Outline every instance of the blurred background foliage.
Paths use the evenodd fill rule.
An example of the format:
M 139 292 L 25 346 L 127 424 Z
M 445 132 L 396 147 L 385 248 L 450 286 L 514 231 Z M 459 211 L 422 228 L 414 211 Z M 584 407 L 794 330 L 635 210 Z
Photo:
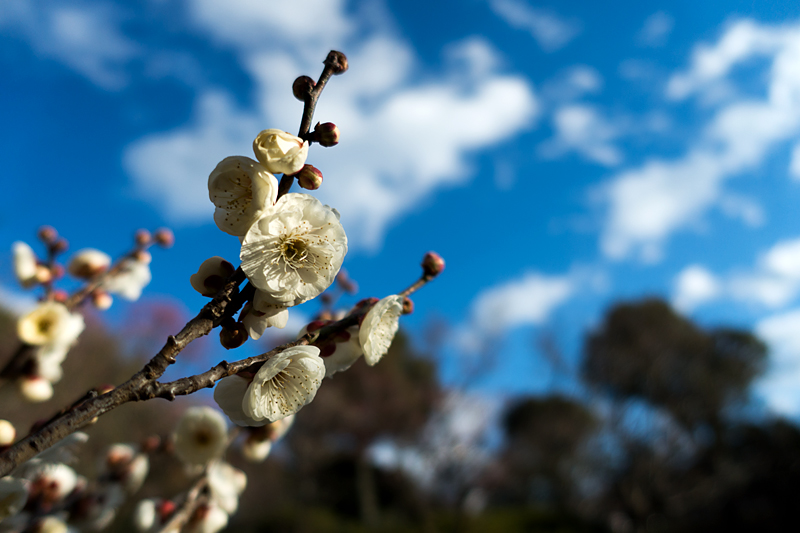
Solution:
M 577 393 L 506 398 L 500 411 L 482 419 L 481 398 L 462 391 L 446 390 L 438 381 L 436 352 L 421 353 L 422 340 L 398 334 L 387 357 L 372 369 L 361 360 L 350 369 L 325 382 L 314 402 L 300 412 L 292 429 L 263 464 L 247 463 L 233 447 L 227 459 L 248 474 L 248 487 L 228 530 L 241 532 L 572 531 L 654 532 L 663 531 L 779 531 L 794 518 L 800 477 L 800 432 L 792 421 L 766 417 L 753 409 L 748 387 L 764 368 L 768 355 L 764 344 L 749 332 L 727 328 L 703 329 L 675 312 L 664 301 L 650 299 L 613 305 L 597 328 L 586 333 L 579 376 L 585 387 Z M 98 385 L 121 382 L 139 368 L 184 316 L 169 305 L 144 301 L 134 305 L 123 329 L 112 329 L 90 313 L 87 329 L 65 363 L 65 378 L 57 385 L 54 399 L 40 406 L 23 405 L 10 385 L 0 388 L 0 405 L 21 433 Z M 141 442 L 156 434 L 163 444 L 151 457 L 151 473 L 144 487 L 122 512 L 111 530 L 130 531 L 130 513 L 137 500 L 151 496 L 170 497 L 184 490 L 191 479 L 170 456 L 169 434 L 181 412 L 192 402 L 210 402 L 208 394 L 169 403 L 161 400 L 125 405 L 87 429 L 91 437 L 81 454 L 78 470 L 90 477 L 103 450 L 113 442 Z M 8 358 L 15 348 L 14 315 L 4 311 L 0 316 L 1 358 Z M 459 432 L 455 419 L 477 424 L 476 433 Z M 197 354 L 190 351 L 182 356 L 189 362 Z

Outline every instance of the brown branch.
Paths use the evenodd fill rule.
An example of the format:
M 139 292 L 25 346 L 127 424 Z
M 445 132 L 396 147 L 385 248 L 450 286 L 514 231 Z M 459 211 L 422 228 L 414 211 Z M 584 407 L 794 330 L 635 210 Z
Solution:
M 159 531 L 163 533 L 181 531 L 190 520 L 198 507 L 207 501 L 207 497 L 204 496 L 204 492 L 208 485 L 207 473 L 204 469 L 203 473 L 200 477 L 193 485 L 187 493 L 183 501 L 164 526 L 161 527 Z

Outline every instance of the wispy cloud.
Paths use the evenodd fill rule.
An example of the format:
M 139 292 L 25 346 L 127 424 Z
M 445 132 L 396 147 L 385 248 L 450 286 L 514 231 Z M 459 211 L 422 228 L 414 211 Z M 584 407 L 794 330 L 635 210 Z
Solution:
M 770 356 L 769 367 L 764 377 L 756 382 L 755 388 L 758 394 L 764 398 L 769 406 L 777 413 L 788 416 L 797 416 L 800 412 L 800 309 L 794 309 L 789 311 L 770 316 L 761 320 L 755 327 L 755 332 L 758 337 L 766 341 L 770 348 Z
M 580 33 L 580 25 L 574 21 L 564 19 L 552 11 L 531 7 L 522 0 L 490 0 L 489 4 L 494 13 L 511 26 L 517 29 L 528 31 L 542 49 L 546 52 L 553 52 L 565 46 Z
M 83 3 L 66 4 L 62 2 L 45 0 L 4 0 L 0 5 L 0 26 L 7 35 L 14 35 L 25 40 L 38 55 L 57 61 L 72 69 L 104 89 L 115 90 L 124 87 L 128 80 L 125 66 L 141 52 L 138 46 L 124 35 L 120 29 L 122 13 L 111 5 Z
M 669 14 L 663 11 L 659 11 L 649 16 L 645 21 L 643 26 L 637 34 L 636 38 L 637 42 L 645 46 L 659 47 L 665 45 L 674 26 L 674 18 Z
M 673 75 L 667 93 L 673 98 L 684 98 L 694 94 L 700 97 L 715 92 L 719 82 L 734 83 L 727 76 L 738 63 L 761 55 L 771 61 L 765 99 L 738 99 L 723 101 L 704 129 L 699 139 L 691 139 L 693 146 L 680 157 L 673 159 L 653 158 L 640 167 L 622 171 L 603 186 L 600 197 L 608 204 L 608 214 L 601 239 L 602 250 L 610 258 L 621 259 L 635 253 L 644 259 L 656 260 L 661 256 L 663 244 L 672 233 L 697 223 L 710 208 L 720 205 L 725 213 L 725 199 L 729 198 L 723 187 L 726 180 L 760 164 L 772 149 L 795 136 L 800 128 L 800 80 L 795 59 L 800 41 L 800 28 L 762 25 L 743 20 L 728 29 L 715 46 L 697 46 L 690 68 L 686 72 Z M 728 201 L 726 210 L 753 222 L 753 218 Z
M 553 113 L 552 120 L 555 136 L 540 145 L 538 151 L 541 156 L 547 158 L 556 158 L 573 151 L 590 161 L 606 166 L 615 166 L 621 163 L 623 156 L 620 150 L 612 142 L 622 134 L 619 128 L 601 115 L 600 111 L 592 106 L 581 104 L 573 104 L 560 107 Z
M 771 309 L 781 308 L 792 303 L 800 293 L 800 238 L 780 241 L 760 255 L 754 266 L 744 271 L 737 271 L 717 276 L 701 265 L 693 265 L 686 268 L 676 277 L 673 301 L 678 308 L 687 311 L 712 300 L 727 299 L 757 305 Z

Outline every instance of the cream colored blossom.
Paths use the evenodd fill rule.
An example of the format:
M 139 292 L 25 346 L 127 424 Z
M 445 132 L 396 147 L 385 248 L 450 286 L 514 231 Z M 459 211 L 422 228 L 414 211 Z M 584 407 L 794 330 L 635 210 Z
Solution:
M 51 345 L 69 346 L 76 340 L 85 327 L 85 323 L 82 315 L 70 312 L 64 304 L 52 301 L 47 301 L 39 304 L 34 310 L 20 318 L 17 324 L 18 337 L 25 343 L 36 346 Z
M 268 327 L 275 327 L 281 329 L 285 327 L 288 321 L 288 308 L 284 305 L 278 305 L 269 303 L 272 299 L 262 291 L 256 290 L 253 302 L 253 306 L 243 319 L 243 324 L 247 328 L 249 336 L 255 340 L 259 339 Z
M 243 239 L 240 257 L 242 262 L 241 267 L 253 285 L 262 292 L 257 306 L 271 305 L 281 307 L 290 307 L 314 298 L 331 285 L 340 269 L 347 250 L 347 238 L 339 220 L 338 213 L 308 194 L 291 193 L 283 196 L 277 203 L 274 210 L 268 211 L 254 223 Z
M 29 245 L 21 241 L 13 242 L 12 248 L 14 272 L 19 283 L 25 287 L 34 286 L 37 282 L 37 259 L 35 253 Z
M 194 513 L 184 529 L 180 530 L 184 533 L 217 533 L 226 527 L 228 523 L 228 514 L 217 505 L 212 503 L 202 505 L 196 509 Z
M 61 463 L 40 463 L 32 465 L 25 475 L 30 481 L 32 490 L 39 492 L 39 496 L 50 502 L 60 501 L 72 492 L 78 484 L 79 478 L 73 469 L 66 465 Z
M 238 507 L 238 501 L 239 497 L 246 488 L 247 480 L 245 473 L 238 469 L 223 461 L 215 461 L 210 464 L 207 471 L 208 484 L 212 501 L 229 514 L 235 513 Z
M 319 356 L 319 349 L 312 346 L 295 346 L 287 349 L 268 360 L 250 380 L 237 375 L 224 378 L 217 384 L 214 397 L 219 406 L 235 424 L 245 426 L 263 426 L 270 422 L 284 418 L 295 413 L 305 405 L 312 401 L 320 385 L 325 373 L 324 363 Z
M 272 173 L 295 174 L 303 168 L 306 160 L 309 146 L 308 142 L 279 129 L 267 129 L 259 133 L 253 143 L 253 149 L 259 162 Z
M 190 465 L 204 465 L 213 459 L 221 455 L 227 446 L 227 425 L 221 414 L 214 409 L 206 406 L 196 406 L 188 409 L 179 421 L 174 434 L 175 452 L 178 457 Z
M 125 299 L 133 301 L 137 300 L 141 295 L 143 288 L 148 285 L 152 278 L 151 272 L 149 266 L 149 261 L 144 261 L 137 259 L 129 258 L 123 260 L 120 264 L 120 270 L 115 274 L 104 281 L 102 285 L 103 289 L 110 293 L 117 294 Z
M 259 218 L 264 209 L 271 208 L 277 199 L 278 183 L 274 175 L 260 163 L 249 158 L 241 156 L 230 156 L 221 161 L 211 173 L 208 180 L 209 198 L 215 206 L 214 221 L 222 231 L 235 236 L 243 236 L 255 220 Z
M 362 322 L 359 333 L 359 339 L 367 364 L 373 366 L 386 354 L 399 327 L 399 319 L 403 309 L 403 296 L 397 295 L 391 295 L 377 302 L 367 313 Z
M 16 380 L 20 393 L 25 400 L 32 403 L 39 403 L 49 400 L 53 395 L 53 387 L 51 382 L 44 378 L 37 376 L 24 376 Z
M 330 377 L 336 373 L 350 368 L 363 353 L 359 339 L 359 325 L 349 327 L 347 330 L 338 333 L 329 342 L 319 346 L 320 350 L 320 355 L 325 365 L 326 371 L 325 377 Z M 298 337 L 299 338 L 305 335 L 310 331 L 315 331 L 334 321 L 316 321 L 307 325 L 299 332 Z
M 16 431 L 14 425 L 10 422 L 6 420 L 0 418 L 0 446 L 6 446 L 12 444 L 15 440 L 16 435 Z
M 88 248 L 76 252 L 71 259 L 68 265 L 68 272 L 72 275 L 79 278 L 88 279 L 98 275 L 107 270 L 111 263 L 111 257 L 107 254 L 101 251 L 94 249 Z

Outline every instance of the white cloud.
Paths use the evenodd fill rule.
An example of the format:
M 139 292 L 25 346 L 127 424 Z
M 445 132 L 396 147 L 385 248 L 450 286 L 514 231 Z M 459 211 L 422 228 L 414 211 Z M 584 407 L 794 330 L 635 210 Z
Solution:
M 723 276 L 716 276 L 703 267 L 695 265 L 686 268 L 676 277 L 674 301 L 677 308 L 688 311 L 701 304 L 718 299 L 728 299 L 775 309 L 783 307 L 793 302 L 800 293 L 800 238 L 779 242 L 759 256 L 755 266 L 747 271 L 733 272 Z
M 778 413 L 789 416 L 795 416 L 800 414 L 800 309 L 796 309 L 771 316 L 761 320 L 755 327 L 755 332 L 757 336 L 766 341 L 770 348 L 769 367 L 764 377 L 756 383 L 756 392 L 767 400 L 768 405 Z
M 790 163 L 789 174 L 795 181 L 800 181 L 800 143 L 797 143 L 792 150 Z
M 568 152 L 574 151 L 590 161 L 606 166 L 614 166 L 619 164 L 623 157 L 619 149 L 611 143 L 620 135 L 619 129 L 603 117 L 596 108 L 588 105 L 573 104 L 560 107 L 554 113 L 552 118 L 555 136 L 539 145 L 539 154 L 546 158 L 554 158 L 559 157 Z
M 28 42 L 32 49 L 40 55 L 60 62 L 84 76 L 99 86 L 111 90 L 120 89 L 128 82 L 124 68 L 128 62 L 140 54 L 139 47 L 120 32 L 119 25 L 122 15 L 110 5 L 81 3 L 70 5 L 55 1 L 41 0 L 32 1 L 20 0 L 4 0 L 0 5 L 0 27 L 9 34 L 19 36 Z
M 720 283 L 712 273 L 705 268 L 699 265 L 691 265 L 680 272 L 676 278 L 674 285 L 674 290 L 673 305 L 680 311 L 688 312 L 700 304 L 711 300 L 715 298 L 719 295 L 721 290 Z
M 648 17 L 645 21 L 643 26 L 637 35 L 636 39 L 641 45 L 657 47 L 665 45 L 669 36 L 673 29 L 674 25 L 674 17 L 663 11 L 658 11 Z
M 800 28 L 762 26 L 745 20 L 729 28 L 716 45 L 697 47 L 689 72 L 673 76 L 668 93 L 678 99 L 694 93 L 701 97 L 709 91 L 713 92 L 719 81 L 731 82 L 723 78 L 739 63 L 756 55 L 767 55 L 771 60 L 766 97 L 728 102 L 715 113 L 698 140 L 693 140 L 694 146 L 681 157 L 671 160 L 652 159 L 640 167 L 623 171 L 603 186 L 600 197 L 608 203 L 609 211 L 601 239 L 601 247 L 607 256 L 618 259 L 637 253 L 653 255 L 652 250 L 660 251 L 665 240 L 675 231 L 698 223 L 710 208 L 719 205 L 723 211 L 743 218 L 749 224 L 759 224 L 762 217 L 756 204 L 750 201 L 733 200 L 723 192 L 723 181 L 760 164 L 772 149 L 796 135 L 800 129 Z
M 563 102 L 575 100 L 580 98 L 587 94 L 593 94 L 597 93 L 602 89 L 603 83 L 603 78 L 597 70 L 587 65 L 581 65 L 579 64 L 563 69 L 552 78 L 544 83 L 541 92 L 543 99 L 554 102 Z
M 342 131 L 342 141 L 335 149 L 312 148 L 309 161 L 322 170 L 328 184 L 340 181 L 339 185 L 320 189 L 320 197 L 342 213 L 342 220 L 354 245 L 378 247 L 388 225 L 436 188 L 470 179 L 469 154 L 496 144 L 533 125 L 539 107 L 531 86 L 522 78 L 498 74 L 490 70 L 498 62 L 485 42 L 471 38 L 463 43 L 463 51 L 451 47 L 450 53 L 462 61 L 474 61 L 471 77 L 444 75 L 418 84 L 412 81 L 415 58 L 407 45 L 395 39 L 379 36 L 350 47 L 348 73 L 332 80 L 317 108 L 317 119 L 335 121 Z M 144 192 L 169 206 L 172 217 L 206 221 L 212 207 L 202 192 L 188 196 L 185 191 L 207 176 L 218 160 L 227 155 L 248 153 L 251 140 L 262 127 L 278 127 L 293 130 L 298 122 L 302 108 L 287 89 L 293 78 L 304 72 L 304 60 L 292 52 L 248 52 L 243 61 L 257 88 L 257 110 L 235 110 L 225 97 L 209 95 L 202 97 L 191 125 L 140 140 L 127 149 L 126 166 Z
M 550 276 L 532 272 L 506 283 L 485 289 L 475 297 L 471 306 L 470 322 L 468 327 L 469 331 L 480 337 L 498 335 L 518 326 L 543 324 L 557 307 L 566 302 L 574 293 L 579 282 L 575 275 Z
M 509 25 L 515 28 L 528 31 L 545 52 L 552 52 L 563 47 L 580 33 L 580 27 L 575 21 L 568 21 L 547 10 L 534 8 L 519 0 L 490 0 L 489 4 L 492 10 Z

